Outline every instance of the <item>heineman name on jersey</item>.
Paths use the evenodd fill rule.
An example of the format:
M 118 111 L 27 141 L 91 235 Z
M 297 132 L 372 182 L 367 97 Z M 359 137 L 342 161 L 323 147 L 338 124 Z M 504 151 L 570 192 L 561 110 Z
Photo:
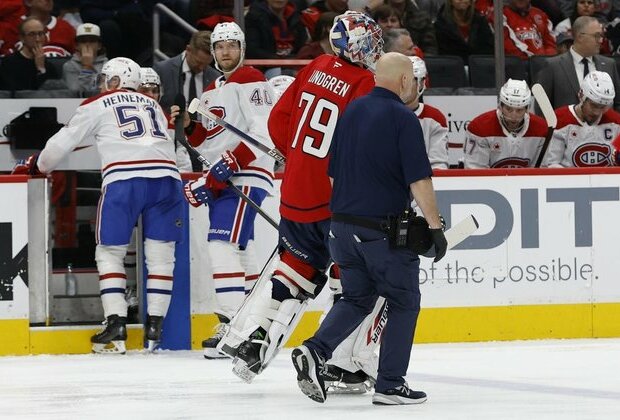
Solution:
M 127 94 L 119 93 L 119 94 L 107 97 L 103 101 L 104 107 L 108 107 L 114 105 L 122 103 L 137 103 L 146 104 L 156 108 L 157 102 L 152 99 L 140 94 L 128 93 Z
M 312 74 L 308 81 L 310 83 L 312 83 L 327 89 L 340 96 L 345 97 L 347 93 L 350 89 L 351 85 L 333 76 L 317 70 L 312 73 Z

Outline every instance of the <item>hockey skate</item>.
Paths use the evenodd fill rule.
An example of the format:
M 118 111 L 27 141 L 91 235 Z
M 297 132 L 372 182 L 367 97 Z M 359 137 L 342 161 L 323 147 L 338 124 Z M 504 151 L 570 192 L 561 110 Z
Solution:
M 334 365 L 326 364 L 323 373 L 323 378 L 327 392 L 333 394 L 363 394 L 370 390 L 374 386 L 374 382 L 366 373 L 361 370 L 355 372 L 351 372 Z
M 269 344 L 265 339 L 267 334 L 264 329 L 259 328 L 250 336 L 250 340 L 246 341 L 239 345 L 236 356 L 233 361 L 233 373 L 243 380 L 247 383 L 251 383 L 257 374 L 262 371 L 262 364 L 265 355 L 265 351 Z
M 104 322 L 105 328 L 100 332 L 91 337 L 92 349 L 93 352 L 101 354 L 112 354 L 110 353 L 122 354 L 126 354 L 126 347 L 127 333 L 126 326 L 127 318 L 116 315 L 110 315 Z
M 220 323 L 216 327 L 216 333 L 211 337 L 202 341 L 203 352 L 206 359 L 217 359 L 229 357 L 227 355 L 220 352 L 216 348 L 221 339 L 226 332 L 226 326 L 230 321 L 230 319 L 223 315 L 217 313 Z
M 326 391 L 324 381 L 325 360 L 313 350 L 303 345 L 301 345 L 293 350 L 291 357 L 295 368 L 297 372 L 297 382 L 300 389 L 304 394 L 314 401 L 322 403 L 326 401 Z
M 148 315 L 146 323 L 144 332 L 145 336 L 145 341 L 147 344 L 147 350 L 152 353 L 159 345 L 161 339 L 163 320 L 164 320 L 163 316 L 156 316 Z

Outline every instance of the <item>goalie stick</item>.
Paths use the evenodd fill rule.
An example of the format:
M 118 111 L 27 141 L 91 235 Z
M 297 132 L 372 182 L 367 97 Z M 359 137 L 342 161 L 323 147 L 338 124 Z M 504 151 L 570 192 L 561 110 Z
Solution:
M 227 187 L 230 187 L 234 194 L 235 194 L 249 205 L 269 223 L 273 227 L 277 230 L 279 229 L 278 223 L 265 212 L 262 208 L 246 195 L 235 185 L 230 180 L 226 180 Z M 207 169 L 211 168 L 212 164 L 193 147 L 188 142 L 184 136 L 180 136 L 177 140 L 179 142 L 188 150 L 188 152 L 204 165 Z
M 206 107 L 202 106 L 199 99 L 194 98 L 188 106 L 188 112 L 193 113 L 197 112 L 202 115 L 212 120 L 219 125 L 231 131 L 248 143 L 254 146 L 281 164 L 285 164 L 285 157 L 275 148 L 271 149 L 265 145 L 221 118 L 218 117 L 207 109 Z
M 547 123 L 548 129 L 547 134 L 544 140 L 542 147 L 535 165 L 538 169 L 542 163 L 543 159 L 548 147 L 555 128 L 557 124 L 557 117 L 554 110 L 542 85 L 537 83 L 532 86 L 532 93 L 540 108 Z

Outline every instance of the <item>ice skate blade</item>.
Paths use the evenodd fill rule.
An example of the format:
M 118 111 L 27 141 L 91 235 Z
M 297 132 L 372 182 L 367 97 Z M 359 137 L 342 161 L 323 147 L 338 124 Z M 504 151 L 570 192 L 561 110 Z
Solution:
M 109 343 L 105 344 L 106 343 L 93 343 L 92 348 L 92 352 L 99 354 L 125 354 L 126 350 L 125 341 L 123 340 L 114 340 Z
M 256 373 L 250 370 L 246 362 L 241 359 L 236 358 L 233 362 L 233 373 L 245 382 L 249 384 L 253 381 L 256 376 Z
M 204 347 L 203 350 L 204 358 L 209 360 L 220 359 L 225 359 L 229 357 L 229 356 L 220 352 L 215 348 L 209 347 L 210 348 Z
M 335 382 L 330 382 L 326 381 L 325 384 L 327 393 L 332 394 L 340 394 L 359 395 L 364 394 L 373 388 L 366 382 L 353 384 L 349 383 Z

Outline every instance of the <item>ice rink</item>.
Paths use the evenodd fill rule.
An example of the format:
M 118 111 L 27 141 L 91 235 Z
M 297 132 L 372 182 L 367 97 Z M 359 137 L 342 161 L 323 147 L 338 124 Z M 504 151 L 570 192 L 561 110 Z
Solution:
M 325 404 L 318 404 L 305 397 L 297 388 L 294 371 L 290 361 L 290 349 L 284 350 L 266 371 L 250 385 L 243 383 L 232 374 L 230 360 L 206 361 L 199 352 L 160 352 L 152 355 L 134 352 L 124 355 L 97 355 L 0 357 L 0 418 L 5 419 L 214 419 L 291 419 L 296 420 L 363 419 L 494 419 L 620 419 L 620 339 L 593 340 L 564 340 L 479 343 L 468 344 L 414 345 L 407 379 L 413 388 L 424 390 L 430 397 L 425 404 L 414 406 L 382 407 L 372 405 L 370 395 L 330 395 Z

